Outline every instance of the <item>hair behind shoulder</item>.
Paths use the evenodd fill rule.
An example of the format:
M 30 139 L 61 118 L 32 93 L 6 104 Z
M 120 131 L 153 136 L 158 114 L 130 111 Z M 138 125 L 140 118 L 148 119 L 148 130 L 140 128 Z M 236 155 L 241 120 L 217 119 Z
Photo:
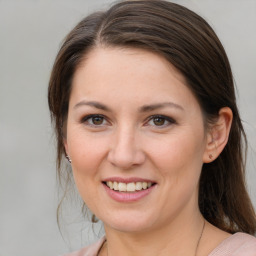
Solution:
M 74 72 L 88 52 L 94 47 L 132 47 L 144 49 L 157 53 L 164 57 L 182 73 L 186 80 L 187 84 L 198 100 L 205 115 L 206 124 L 212 122 L 222 107 L 229 107 L 233 113 L 233 120 L 228 143 L 219 157 L 213 162 L 209 164 L 204 164 L 200 180 L 199 195 L 199 206 L 203 215 L 209 222 L 223 230 L 233 233 L 240 231 L 252 234 L 256 233 L 256 218 L 254 210 L 246 189 L 245 180 L 245 166 L 246 138 L 237 107 L 233 79 L 229 61 L 222 45 L 215 33 L 206 21 L 195 13 L 182 6 L 170 2 L 159 0 L 133 0 L 131 1 L 122 1 L 113 5 L 109 10 L 92 14 L 81 21 L 67 36 L 56 58 L 49 84 L 48 98 L 52 119 L 55 125 L 57 140 L 57 167 L 59 176 L 62 176 L 61 163 L 65 150 L 63 144 L 63 131 L 68 109 L 68 104 Z

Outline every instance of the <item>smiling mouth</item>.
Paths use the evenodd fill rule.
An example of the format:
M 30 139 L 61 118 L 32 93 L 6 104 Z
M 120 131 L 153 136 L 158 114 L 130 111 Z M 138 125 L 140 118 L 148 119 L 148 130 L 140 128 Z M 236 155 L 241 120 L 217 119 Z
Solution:
M 128 183 L 113 181 L 107 181 L 103 183 L 112 190 L 122 192 L 135 192 L 145 190 L 155 185 L 157 183 L 147 182 L 132 182 Z

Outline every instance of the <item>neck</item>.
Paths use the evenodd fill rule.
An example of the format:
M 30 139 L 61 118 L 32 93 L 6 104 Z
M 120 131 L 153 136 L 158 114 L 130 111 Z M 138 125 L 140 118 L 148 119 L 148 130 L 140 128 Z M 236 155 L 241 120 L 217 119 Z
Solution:
M 174 221 L 170 222 L 170 225 L 165 226 L 155 229 L 146 230 L 141 232 L 121 232 L 105 226 L 107 241 L 105 248 L 105 255 L 112 256 L 122 255 L 123 256 L 132 256 L 139 255 L 156 256 L 154 255 L 163 256 L 171 255 L 188 256 L 193 256 L 195 255 L 200 244 L 200 238 L 203 230 L 204 220 L 199 212 L 192 217 L 184 219 L 178 218 Z

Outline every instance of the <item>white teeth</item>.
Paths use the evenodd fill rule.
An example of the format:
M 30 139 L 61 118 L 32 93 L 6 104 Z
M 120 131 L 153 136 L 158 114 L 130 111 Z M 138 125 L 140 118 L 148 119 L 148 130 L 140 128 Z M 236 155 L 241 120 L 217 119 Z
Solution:
M 113 182 L 112 181 L 108 181 L 107 184 L 109 188 L 113 189 Z
M 118 190 L 122 192 L 125 192 L 126 190 L 126 184 L 125 183 L 121 183 L 121 181 L 118 185 L 119 190 L 118 188 Z
M 145 189 L 147 188 L 147 182 L 143 182 L 142 184 L 142 188 Z
M 122 192 L 132 192 L 139 191 L 143 189 L 145 190 L 146 189 L 151 187 L 152 186 L 152 182 L 139 182 L 133 183 L 135 182 L 127 183 L 119 182 L 113 181 L 115 182 L 109 181 L 107 181 L 106 184 L 110 189 L 115 190 Z
M 118 190 L 118 182 L 113 182 L 113 188 L 114 190 Z
M 136 189 L 135 183 L 128 183 L 126 187 L 126 190 L 130 192 L 134 192 Z
M 140 182 L 136 182 L 136 190 L 142 190 L 142 183 Z

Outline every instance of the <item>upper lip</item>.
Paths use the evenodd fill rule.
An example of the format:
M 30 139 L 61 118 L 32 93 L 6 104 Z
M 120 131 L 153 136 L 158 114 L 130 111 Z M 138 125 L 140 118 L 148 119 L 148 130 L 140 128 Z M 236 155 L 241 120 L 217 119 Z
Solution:
M 125 183 L 140 182 L 147 182 L 156 183 L 155 181 L 150 179 L 137 177 L 130 177 L 126 178 L 122 177 L 109 177 L 105 179 L 101 182 L 105 182 L 109 181 L 116 182 L 114 181 L 119 182 Z

